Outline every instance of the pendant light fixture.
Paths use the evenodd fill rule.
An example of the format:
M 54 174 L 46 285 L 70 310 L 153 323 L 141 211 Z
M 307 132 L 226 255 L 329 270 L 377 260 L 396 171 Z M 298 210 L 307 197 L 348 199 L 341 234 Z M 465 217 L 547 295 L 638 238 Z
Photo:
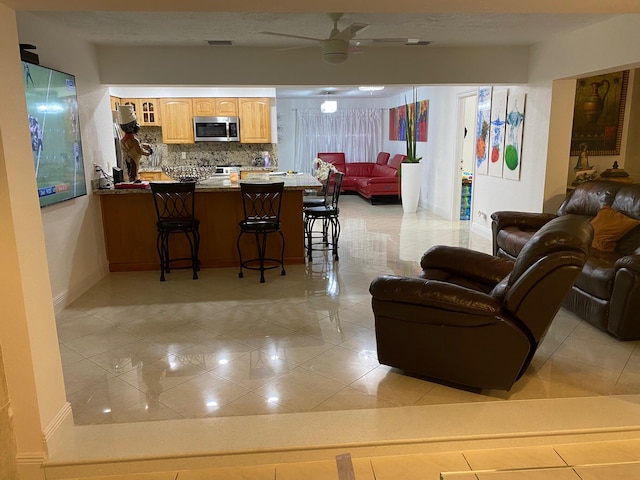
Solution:
M 337 110 L 337 101 L 335 100 L 330 100 L 328 99 L 330 92 L 326 90 L 325 95 L 326 95 L 326 99 L 321 105 L 321 112 L 324 113 L 335 113 Z

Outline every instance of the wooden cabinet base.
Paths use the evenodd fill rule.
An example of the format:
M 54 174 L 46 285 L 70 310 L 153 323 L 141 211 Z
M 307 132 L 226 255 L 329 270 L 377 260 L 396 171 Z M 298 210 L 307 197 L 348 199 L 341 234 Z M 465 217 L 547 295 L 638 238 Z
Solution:
M 109 271 L 114 272 L 159 270 L 159 259 L 156 247 L 156 215 L 151 192 L 134 192 L 100 196 Z M 236 241 L 239 231 L 238 223 L 243 217 L 240 192 L 236 191 L 196 192 L 196 215 L 200 222 L 200 244 L 199 257 L 202 268 L 225 267 L 238 267 L 239 263 Z M 302 190 L 284 190 L 281 217 L 282 229 L 285 239 L 285 264 L 304 264 L 304 232 L 302 214 Z M 188 256 L 188 246 L 185 239 L 176 235 L 171 237 L 170 250 L 172 258 Z M 243 257 L 250 258 L 256 256 L 255 238 L 244 234 L 241 245 Z M 278 257 L 281 247 L 279 235 L 269 235 L 267 256 Z

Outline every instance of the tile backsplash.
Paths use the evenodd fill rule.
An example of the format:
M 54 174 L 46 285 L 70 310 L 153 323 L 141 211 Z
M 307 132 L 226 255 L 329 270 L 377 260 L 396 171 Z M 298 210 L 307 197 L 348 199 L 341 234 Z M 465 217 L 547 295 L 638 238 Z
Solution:
M 268 151 L 271 158 L 271 166 L 277 166 L 277 144 L 244 144 L 236 142 L 201 142 L 190 144 L 163 144 L 161 127 L 142 127 L 137 135 L 140 141 L 150 145 L 154 153 L 148 157 L 142 157 L 140 164 L 141 171 L 166 166 L 187 165 L 199 166 L 203 165 L 222 166 L 234 165 L 247 166 L 255 166 L 254 160 L 262 156 L 261 152 Z M 184 151 L 186 159 L 181 158 Z

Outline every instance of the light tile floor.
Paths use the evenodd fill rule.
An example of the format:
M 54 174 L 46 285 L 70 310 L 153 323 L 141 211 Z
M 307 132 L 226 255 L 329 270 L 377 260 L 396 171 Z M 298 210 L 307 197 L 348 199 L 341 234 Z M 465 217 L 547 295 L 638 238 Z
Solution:
M 323 253 L 315 254 L 312 264 L 287 266 L 287 275 L 282 278 L 277 270 L 268 271 L 265 285 L 258 282 L 258 272 L 250 272 L 239 280 L 236 269 L 204 269 L 195 282 L 187 271 L 174 271 L 161 283 L 156 272 L 111 273 L 56 317 L 67 394 L 76 425 L 102 424 L 187 418 L 337 410 L 454 403 L 578 397 L 640 393 L 640 350 L 637 342 L 619 342 L 561 309 L 526 374 L 509 391 L 465 391 L 406 376 L 400 371 L 378 364 L 368 286 L 375 276 L 385 273 L 413 275 L 418 272 L 420 255 L 433 244 L 459 245 L 490 253 L 490 240 L 470 232 L 468 222 L 449 222 L 424 211 L 403 215 L 401 205 L 371 205 L 357 196 L 341 196 L 340 262 L 333 263 Z

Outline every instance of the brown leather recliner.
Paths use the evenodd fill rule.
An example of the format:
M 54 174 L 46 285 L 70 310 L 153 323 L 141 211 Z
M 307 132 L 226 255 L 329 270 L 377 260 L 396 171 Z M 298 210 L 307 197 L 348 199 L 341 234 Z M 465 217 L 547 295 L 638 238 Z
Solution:
M 526 369 L 565 297 L 585 262 L 593 233 L 590 223 L 580 216 L 567 215 L 550 221 L 536 232 L 514 261 L 459 247 L 436 246 L 427 251 L 421 259 L 422 273 L 418 278 L 388 275 L 378 277 L 370 284 L 379 362 L 413 374 L 460 386 L 509 390 Z

